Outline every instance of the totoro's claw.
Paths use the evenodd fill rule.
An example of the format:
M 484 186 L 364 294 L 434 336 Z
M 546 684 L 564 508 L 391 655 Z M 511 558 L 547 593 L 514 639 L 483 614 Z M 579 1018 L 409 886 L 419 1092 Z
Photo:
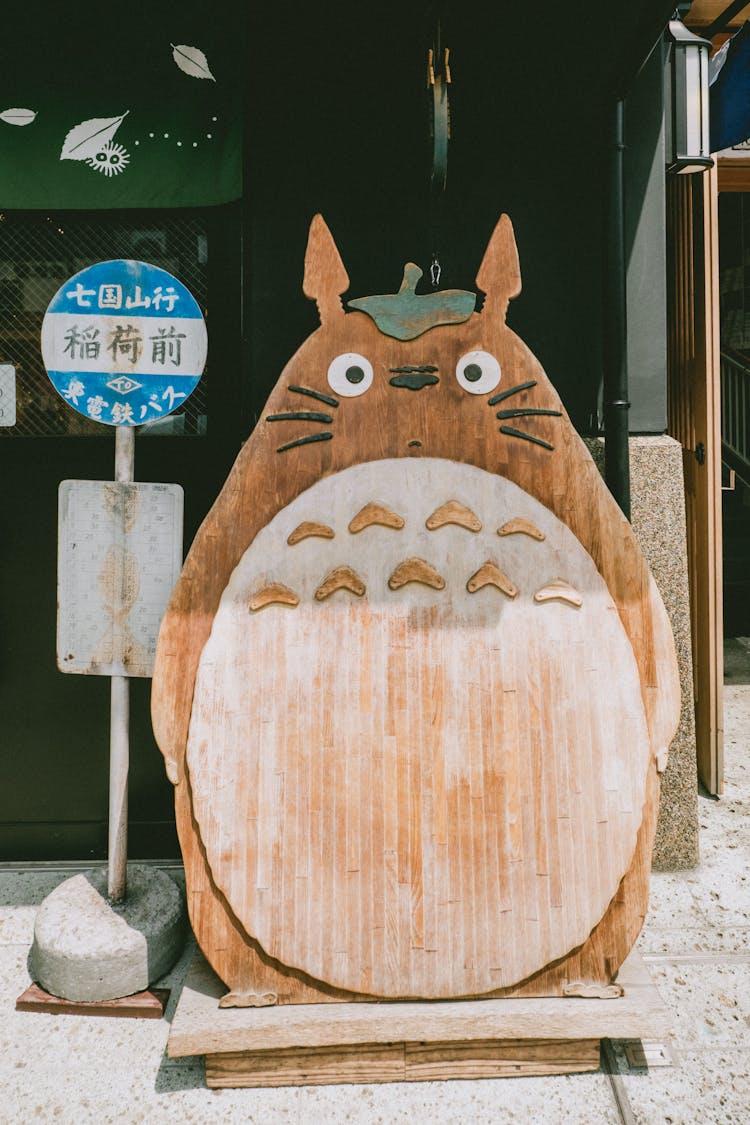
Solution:
M 602 983 L 576 980 L 564 983 L 562 992 L 564 997 L 578 997 L 590 999 L 618 999 L 624 995 L 624 987 L 618 983 L 606 984 Z
M 236 991 L 231 991 L 219 999 L 219 1008 L 226 1008 L 236 1007 L 240 1008 L 273 1006 L 278 1004 L 278 995 L 273 992 L 266 992 L 262 993 L 250 991 L 246 992 Z
M 168 779 L 173 785 L 177 785 L 179 783 L 180 777 L 179 765 L 176 759 L 172 758 L 165 758 L 165 768 Z

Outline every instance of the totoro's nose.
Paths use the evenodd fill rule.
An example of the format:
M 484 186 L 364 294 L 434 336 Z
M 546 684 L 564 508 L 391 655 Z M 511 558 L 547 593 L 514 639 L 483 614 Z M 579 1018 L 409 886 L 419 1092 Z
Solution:
M 421 366 L 406 366 L 390 369 L 393 376 L 389 381 L 391 386 L 404 387 L 411 390 L 420 390 L 427 386 L 437 384 L 439 379 L 436 373 L 438 368 L 432 365 L 425 365 Z

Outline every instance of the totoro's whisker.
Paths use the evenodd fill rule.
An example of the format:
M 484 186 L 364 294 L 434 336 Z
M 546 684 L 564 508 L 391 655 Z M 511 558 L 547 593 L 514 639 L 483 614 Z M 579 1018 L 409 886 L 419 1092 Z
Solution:
M 330 424 L 333 422 L 333 416 L 327 413 L 312 411 L 296 411 L 270 415 L 266 416 L 265 420 L 270 422 L 291 420 L 302 421 L 312 421 Z
M 302 437 L 287 443 L 277 448 L 276 452 L 279 453 L 307 443 L 330 440 L 334 435 L 329 431 L 317 433 Z
M 287 389 L 291 392 L 309 396 L 327 404 L 332 407 L 338 407 L 339 401 L 333 397 L 310 388 L 294 385 L 289 385 Z
M 535 416 L 542 415 L 558 417 L 562 416 L 561 411 L 546 409 L 530 408 L 526 409 L 520 408 L 502 410 L 497 412 L 496 417 L 501 420 L 529 416 Z
M 500 426 L 499 431 L 507 436 L 519 438 L 530 442 L 552 451 L 554 450 L 554 446 L 548 442 L 524 431 L 521 431 L 509 426 Z
M 528 381 L 505 390 L 493 396 L 487 400 L 489 406 L 493 406 L 506 399 L 525 390 L 530 389 L 536 386 L 537 382 L 533 380 Z

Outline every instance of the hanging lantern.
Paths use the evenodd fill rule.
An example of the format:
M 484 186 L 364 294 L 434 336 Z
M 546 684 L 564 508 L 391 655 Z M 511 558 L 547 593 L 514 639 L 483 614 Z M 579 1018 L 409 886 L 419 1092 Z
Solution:
M 674 173 L 688 173 L 703 172 L 713 165 L 709 144 L 709 108 L 708 59 L 711 43 L 688 30 L 678 18 L 668 24 L 669 76 L 667 94 L 667 170 Z

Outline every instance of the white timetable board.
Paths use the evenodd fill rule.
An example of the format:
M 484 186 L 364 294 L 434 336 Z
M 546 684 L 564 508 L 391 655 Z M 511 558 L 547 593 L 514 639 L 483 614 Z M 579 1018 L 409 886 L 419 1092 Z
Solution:
M 152 675 L 158 629 L 182 564 L 183 489 L 177 485 L 169 484 L 66 480 L 59 487 L 57 665 L 65 673 L 145 677 Z

